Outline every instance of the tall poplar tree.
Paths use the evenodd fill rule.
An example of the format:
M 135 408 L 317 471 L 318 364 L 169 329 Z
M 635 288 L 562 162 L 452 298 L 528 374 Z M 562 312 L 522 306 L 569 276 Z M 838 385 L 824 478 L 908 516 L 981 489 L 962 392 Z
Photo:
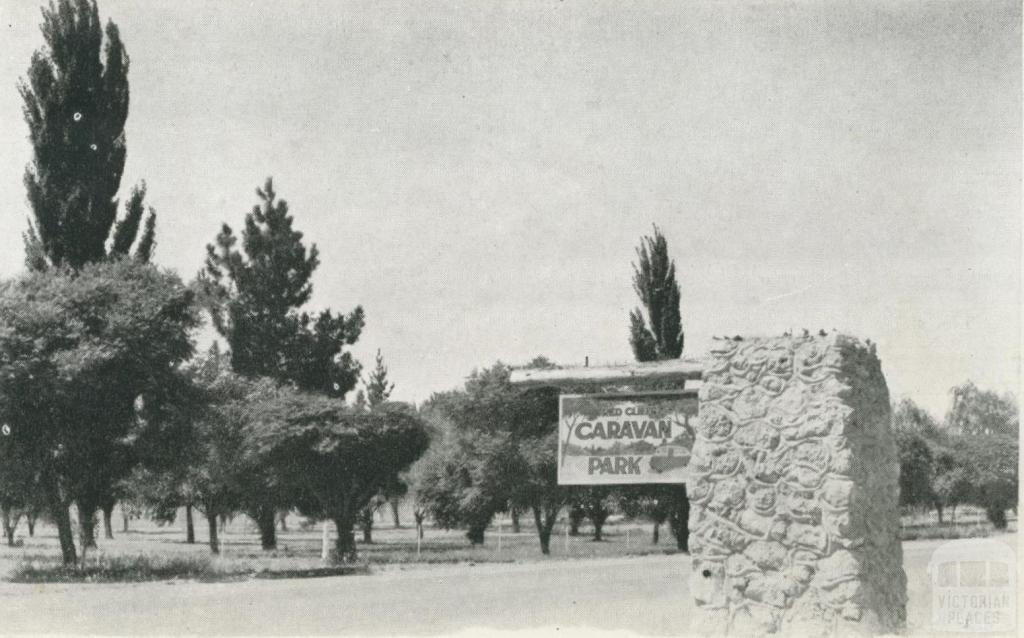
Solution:
M 128 254 L 134 243 L 138 257 L 148 261 L 154 244 L 155 215 L 151 208 L 143 224 L 145 185 L 132 190 L 122 221 L 117 221 L 118 198 L 126 156 L 124 127 L 129 107 L 128 58 L 117 27 L 111 20 L 102 28 L 96 3 L 85 0 L 59 0 L 43 9 L 41 30 L 46 45 L 32 55 L 27 77 L 18 84 L 34 156 L 24 175 L 32 217 L 25 235 L 27 265 L 35 271 L 50 265 L 66 265 L 76 269 L 109 256 Z
M 630 315 L 630 342 L 636 359 L 640 362 L 680 358 L 683 350 L 684 338 L 680 315 L 680 290 L 675 278 L 675 266 L 668 254 L 667 241 L 655 225 L 653 237 L 647 236 L 642 238 L 640 246 L 636 249 L 638 262 L 634 264 L 633 286 L 646 312 L 646 320 L 640 308 L 634 309 Z
M 675 264 L 668 254 L 667 241 L 658 227 L 653 226 L 653 236 L 645 236 L 636 250 L 638 260 L 634 265 L 633 285 L 645 311 L 637 308 L 630 313 L 630 341 L 636 360 L 640 362 L 673 359 L 681 357 L 684 344 L 684 334 L 681 323 L 679 287 L 675 277 Z M 685 485 L 649 485 L 642 488 L 638 498 L 648 498 L 658 518 L 667 519 L 676 538 L 678 549 L 688 552 L 688 527 L 689 504 Z

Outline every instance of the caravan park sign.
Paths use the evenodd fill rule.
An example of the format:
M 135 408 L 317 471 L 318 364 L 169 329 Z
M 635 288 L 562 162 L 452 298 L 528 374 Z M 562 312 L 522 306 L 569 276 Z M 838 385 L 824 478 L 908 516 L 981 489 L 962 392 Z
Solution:
M 566 485 L 641 484 L 646 483 L 684 483 L 695 437 L 692 422 L 697 417 L 697 392 L 654 392 L 653 393 L 565 395 L 560 396 L 558 483 Z

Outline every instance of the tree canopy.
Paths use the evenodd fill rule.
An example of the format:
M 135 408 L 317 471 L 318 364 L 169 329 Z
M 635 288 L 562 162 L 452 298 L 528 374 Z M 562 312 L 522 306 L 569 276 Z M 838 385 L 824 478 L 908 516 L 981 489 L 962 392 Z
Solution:
M 668 254 L 667 241 L 656 225 L 653 236 L 645 236 L 636 250 L 638 262 L 634 263 L 633 287 L 645 309 L 635 308 L 630 315 L 630 342 L 637 362 L 680 358 L 683 350 L 684 340 L 680 311 L 680 291 L 675 276 L 675 264 Z
M 131 441 L 128 436 L 135 422 L 135 399 L 171 383 L 175 366 L 192 356 L 193 348 L 190 331 L 199 324 L 190 292 L 175 275 L 132 260 L 86 265 L 78 274 L 66 271 L 34 272 L 0 284 L 0 375 L 5 381 L 0 392 L 0 415 L 13 432 L 4 439 L 5 453 L 32 461 L 58 524 L 67 514 L 67 505 L 74 500 L 87 512 L 114 478 L 111 467 L 126 472 L 130 465 L 117 461 Z M 61 530 L 66 559 L 75 553 L 69 530 Z
M 429 403 L 428 411 L 439 415 L 449 423 L 441 428 L 446 433 L 418 469 L 415 490 L 418 501 L 423 502 L 443 527 L 465 526 L 471 543 L 483 543 L 485 529 L 496 513 L 514 507 L 533 510 L 542 551 L 547 554 L 553 523 L 570 494 L 557 485 L 557 393 L 548 388 L 522 392 L 510 385 L 510 367 L 498 362 L 489 368 L 473 371 L 462 390 L 435 395 Z
M 269 177 L 263 188 L 256 190 L 260 201 L 246 217 L 240 245 L 231 227 L 225 223 L 214 244 L 208 245 L 205 269 L 199 277 L 216 329 L 228 340 L 233 370 L 247 376 L 263 376 L 294 383 L 301 389 L 341 398 L 357 384 L 360 365 L 344 348 L 357 342 L 364 324 L 364 310 L 358 306 L 346 316 L 325 310 L 313 315 L 300 309 L 310 300 L 313 289 L 311 278 L 320 262 L 315 244 L 307 250 L 302 241 L 303 234 L 296 230 L 286 202 L 278 199 Z
M 364 381 L 366 388 L 366 399 L 371 409 L 376 407 L 386 402 L 394 389 L 394 383 L 389 380 L 388 373 L 388 369 L 384 363 L 380 349 L 378 348 L 375 359 L 375 368 L 370 372 L 368 380 Z
M 354 557 L 355 547 L 352 529 L 358 512 L 399 473 L 405 470 L 423 454 L 429 443 L 427 428 L 421 419 L 406 410 L 381 410 L 365 413 L 354 413 L 338 400 L 316 395 L 284 392 L 254 415 L 247 427 L 255 450 L 266 457 L 280 480 L 302 512 L 310 516 L 335 520 L 338 533 L 336 552 L 339 559 Z
M 970 380 L 951 389 L 952 405 L 946 419 L 948 425 L 951 430 L 968 436 L 991 435 L 999 434 L 1016 438 L 1019 430 L 1019 412 L 1015 398 L 1011 395 L 1000 395 L 995 392 L 980 389 Z
M 41 29 L 46 46 L 33 54 L 26 78 L 19 85 L 34 158 L 26 170 L 24 180 L 33 217 L 25 234 L 26 260 L 30 268 L 39 269 L 51 265 L 77 268 L 110 255 L 127 255 L 134 243 L 138 257 L 148 261 L 154 245 L 155 215 L 151 208 L 143 225 L 145 184 L 131 191 L 123 219 L 116 223 L 119 190 L 126 157 L 124 127 L 129 107 L 128 58 L 116 25 L 110 21 L 102 28 L 96 4 L 87 0 L 58 0 L 43 9 Z M 113 241 L 108 252 L 108 239 Z

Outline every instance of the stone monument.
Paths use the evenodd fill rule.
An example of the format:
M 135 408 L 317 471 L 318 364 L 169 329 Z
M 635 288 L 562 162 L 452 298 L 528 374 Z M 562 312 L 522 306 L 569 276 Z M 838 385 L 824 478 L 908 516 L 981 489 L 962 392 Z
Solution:
M 752 340 L 717 340 L 704 369 L 688 491 L 691 502 L 690 518 L 691 586 L 700 615 L 691 626 L 697 632 L 743 636 L 779 633 L 804 636 L 897 633 L 905 626 L 906 585 L 899 534 L 897 449 L 890 428 L 889 395 L 874 348 L 846 335 L 806 335 Z

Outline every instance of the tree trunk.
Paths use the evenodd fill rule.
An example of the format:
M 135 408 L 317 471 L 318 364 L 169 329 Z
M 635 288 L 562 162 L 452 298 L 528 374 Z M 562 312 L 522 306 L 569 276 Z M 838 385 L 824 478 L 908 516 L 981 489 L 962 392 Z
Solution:
M 572 505 L 569 512 L 569 536 L 577 536 L 579 533 L 579 528 L 586 515 L 584 509 L 580 506 L 576 505 Z
M 685 486 L 681 486 L 678 494 L 674 495 L 673 503 L 669 517 L 669 523 L 677 542 L 677 548 L 681 551 L 688 552 L 688 539 L 689 533 L 688 526 L 689 510 L 690 508 Z
M 1008 526 L 1008 522 L 1005 509 L 1000 506 L 991 506 L 986 508 L 986 514 L 989 520 L 997 530 L 1006 530 Z
M 207 509 L 206 517 L 208 522 L 209 538 L 209 546 L 212 554 L 220 554 L 220 548 L 218 534 L 218 524 L 217 515 L 212 513 Z
M 357 555 L 356 546 L 353 532 L 354 522 L 352 514 L 342 512 L 332 517 L 336 527 L 336 535 L 334 560 L 338 562 L 345 562 L 354 561 Z
M 123 525 L 122 532 L 125 533 L 129 532 L 129 523 L 130 517 L 122 510 L 122 519 Z
M 2 523 L 3 529 L 7 542 L 8 546 L 14 547 L 14 537 L 17 524 L 20 517 L 20 513 L 16 513 L 10 507 L 4 507 L 0 513 L 2 516 Z
M 193 514 L 193 507 L 191 503 L 185 505 L 186 515 L 186 543 L 191 544 L 195 544 L 195 534 Z
M 287 521 L 288 511 L 278 512 L 278 518 L 280 526 L 280 532 L 287 532 L 288 530 Z
M 482 525 L 477 523 L 478 524 L 471 524 L 467 530 L 466 535 L 472 545 L 483 545 L 485 540 L 485 535 L 486 525 Z
M 594 529 L 594 533 L 593 540 L 598 542 L 603 540 L 602 532 L 603 526 L 607 520 L 609 513 L 601 500 L 594 500 L 587 505 L 586 512 L 587 516 L 592 522 Z
M 63 565 L 74 565 L 77 561 L 77 555 L 68 503 L 63 498 L 58 478 L 44 469 L 42 481 L 50 514 L 57 528 L 59 541 L 61 548 Z
M 400 528 L 401 526 L 399 514 L 399 510 L 400 498 L 396 497 L 392 497 L 389 501 L 391 511 L 394 525 L 395 528 Z
M 423 525 L 425 516 L 423 512 L 415 511 L 414 514 L 414 518 L 416 525 L 418 538 L 422 540 L 424 537 L 424 532 Z
M 276 511 L 273 507 L 263 506 L 256 509 L 253 517 L 260 531 L 261 547 L 263 550 L 267 551 L 276 549 Z
M 939 526 L 943 525 L 943 513 L 944 509 L 941 504 L 937 504 L 936 506 L 938 521 Z
M 360 528 L 362 531 L 363 543 L 372 544 L 372 531 L 374 523 L 374 509 L 368 505 L 360 510 L 358 515 Z
M 89 503 L 83 503 L 80 501 L 78 505 L 80 536 L 83 549 L 96 548 L 95 526 L 96 522 L 96 507 Z
M 657 545 L 660 539 L 660 528 L 661 522 L 655 521 L 652 527 L 652 544 Z
M 28 528 L 29 536 L 34 538 L 34 532 L 37 516 L 36 512 L 30 511 L 26 516 L 26 520 Z
M 102 510 L 103 514 L 104 534 L 106 539 L 113 539 L 114 537 L 112 530 L 112 514 L 115 503 L 111 502 L 104 504 Z
M 555 520 L 557 516 L 557 510 L 553 512 L 547 511 L 547 520 L 545 520 L 540 507 L 533 506 L 532 509 L 537 530 L 542 554 L 545 555 L 550 555 L 550 540 Z
M 520 512 L 518 507 L 513 506 L 510 509 L 511 527 L 512 533 L 520 534 Z
M 53 518 L 58 530 L 58 536 L 61 547 L 63 565 L 74 565 L 77 561 L 77 554 L 74 542 L 74 537 L 69 507 L 67 504 L 55 503 L 52 507 L 51 515 Z

